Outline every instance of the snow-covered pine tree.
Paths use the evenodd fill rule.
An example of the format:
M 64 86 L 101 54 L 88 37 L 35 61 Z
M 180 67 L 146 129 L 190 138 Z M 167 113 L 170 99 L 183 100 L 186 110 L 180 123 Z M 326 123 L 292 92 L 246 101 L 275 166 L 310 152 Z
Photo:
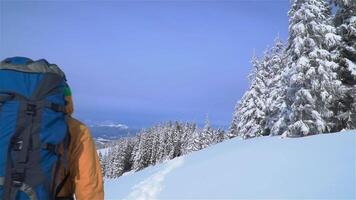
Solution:
M 168 158 L 171 159 L 181 155 L 181 144 L 182 128 L 180 123 L 179 122 L 175 122 L 171 124 L 170 125 L 170 136 L 168 142 L 170 151 L 168 154 Z
M 137 151 L 135 153 L 134 157 L 133 170 L 135 170 L 137 171 L 142 169 L 148 166 L 150 161 L 150 153 L 148 143 L 149 143 L 148 139 L 149 140 L 148 134 L 145 132 L 140 135 L 140 140 L 139 142 Z
M 165 144 L 164 145 L 164 157 L 167 159 L 171 159 L 173 158 L 174 146 L 174 134 L 173 123 L 171 120 L 170 122 L 166 124 L 165 129 L 165 134 L 167 134 L 167 140 Z
M 156 149 L 156 145 L 155 147 L 153 143 L 154 141 L 155 135 L 155 131 L 154 127 L 152 128 L 146 129 L 145 133 L 146 137 L 144 145 L 146 150 L 144 154 L 147 161 L 145 165 L 145 167 L 150 166 L 148 165 L 153 165 L 155 164 L 154 160 L 151 160 L 152 156 L 153 158 L 152 154 L 155 153 Z
M 286 117 L 288 112 L 286 108 L 286 86 L 287 80 L 283 77 L 287 70 L 286 65 L 285 46 L 278 36 L 275 40 L 274 46 L 268 50 L 269 58 L 267 65 L 269 74 L 268 83 L 268 91 L 266 95 L 266 132 L 272 135 L 279 135 L 283 133 L 287 128 L 287 124 L 288 122 Z
M 337 8 L 336 14 L 334 19 L 334 23 L 337 28 L 338 34 L 342 37 L 342 41 L 339 47 L 340 53 L 340 59 L 339 61 L 341 74 L 341 78 L 344 83 L 351 85 L 355 85 L 356 83 L 356 23 L 356 1 L 352 0 L 334 0 L 335 4 L 336 4 Z
M 114 169 L 112 173 L 112 178 L 116 178 L 122 175 L 125 171 L 125 165 L 126 167 L 128 160 L 125 158 L 127 158 L 126 153 L 127 141 L 123 140 L 121 140 L 119 144 L 114 147 L 116 153 L 114 159 L 113 159 L 114 161 L 113 166 L 114 164 Z
M 228 139 L 234 138 L 234 137 L 238 136 L 238 121 L 239 117 L 238 113 L 239 115 L 238 109 L 239 111 L 239 107 L 238 105 L 240 104 L 236 104 L 235 107 L 233 114 L 232 120 L 227 136 Z
M 109 164 L 109 158 L 110 160 L 109 155 L 107 152 L 107 154 L 103 156 L 103 166 L 104 170 L 103 171 L 104 177 L 108 178 L 108 172 L 110 167 Z
M 335 109 L 338 113 L 339 124 L 335 131 L 338 131 L 344 129 L 356 129 L 356 1 L 352 0 L 334 0 L 337 7 L 336 16 L 335 14 L 334 22 L 337 29 L 338 34 L 342 37 L 342 41 L 337 50 L 338 54 L 337 56 L 338 62 L 340 66 L 339 71 L 339 77 L 343 84 L 342 91 L 342 95 L 340 100 L 336 104 Z
M 340 83 L 337 79 L 336 71 L 338 66 L 333 60 L 329 49 L 331 49 L 339 44 L 340 38 L 336 33 L 335 29 L 331 24 L 331 12 L 330 5 L 324 0 L 293 0 L 289 15 L 289 34 L 287 51 L 289 72 L 287 77 L 289 80 L 287 95 L 290 104 L 288 105 L 291 110 L 289 117 L 290 123 L 286 135 L 293 137 L 327 132 L 333 129 L 335 122 L 330 119 L 334 114 L 331 109 L 333 103 L 340 87 Z
M 192 133 L 194 133 L 190 131 L 191 127 L 189 123 L 184 123 L 182 128 L 183 130 L 182 129 L 181 146 L 181 151 L 182 155 L 184 155 L 188 153 L 189 153 L 190 149 L 189 151 L 189 138 L 192 137 Z
M 133 164 L 131 160 L 130 160 L 133 148 L 132 143 L 132 139 L 128 138 L 124 138 L 118 147 L 119 148 L 118 151 L 117 157 L 119 160 L 117 164 L 117 170 L 116 174 L 118 178 L 120 176 L 124 173 L 131 170 L 132 164 Z
M 137 138 L 135 137 L 131 137 L 126 139 L 127 141 L 127 146 L 125 147 L 125 151 L 126 155 L 125 153 L 126 158 L 125 156 L 126 162 L 125 162 L 126 164 L 124 170 L 124 172 L 130 171 L 132 168 L 133 164 L 133 160 L 132 156 L 134 148 L 137 142 Z
M 186 136 L 185 143 L 183 145 L 183 155 L 185 155 L 193 151 L 195 151 L 195 141 L 198 130 L 197 125 L 195 124 L 189 124 L 187 128 L 186 127 L 186 132 L 187 138 Z
M 215 135 L 216 139 L 215 138 L 216 143 L 218 143 L 223 142 L 225 139 L 225 133 L 224 129 L 219 128 L 216 132 L 216 137 Z
M 139 134 L 133 138 L 132 141 L 132 150 L 131 155 L 129 161 L 130 159 L 131 165 L 132 165 L 130 170 L 134 170 L 136 169 L 134 168 L 138 166 L 136 165 L 135 167 L 135 163 L 136 157 L 137 159 L 136 155 L 138 154 L 139 150 L 139 146 L 141 139 L 141 134 Z
M 264 135 L 265 119 L 265 96 L 267 87 L 266 86 L 266 80 L 265 76 L 267 72 L 265 71 L 266 69 L 264 63 L 259 61 L 255 55 L 252 59 L 253 70 L 249 77 L 250 77 L 251 85 L 249 90 L 245 93 L 240 102 L 238 102 L 237 107 L 236 113 L 233 115 L 237 116 L 236 123 L 237 121 L 237 131 L 239 135 L 245 139 L 248 138 Z
M 144 151 L 145 162 L 144 167 L 146 167 L 155 163 L 151 163 L 151 159 L 150 161 L 152 155 L 152 151 L 156 148 L 153 144 L 153 136 L 152 131 L 151 129 L 147 129 L 145 135 L 146 133 L 146 138 L 144 144 L 144 149 L 146 149 L 145 153 Z
M 202 148 L 206 148 L 211 145 L 214 144 L 215 140 L 214 142 L 215 137 L 214 139 L 214 134 L 211 126 L 210 121 L 208 116 L 206 116 L 205 124 L 203 130 L 201 134 L 202 138 Z
M 102 173 L 102 176 L 105 177 L 106 175 L 106 163 L 104 162 L 105 158 L 105 156 L 99 151 L 98 155 L 101 169 Z
M 152 148 L 151 152 L 150 163 L 154 165 L 155 163 L 156 165 L 158 155 L 159 153 L 159 148 L 161 144 L 160 145 L 159 135 L 160 131 L 159 133 L 159 128 L 160 127 L 156 126 L 152 128 L 151 127 L 152 140 L 153 138 L 152 144 Z
M 203 147 L 203 139 L 201 131 L 198 129 L 194 131 L 193 137 L 192 150 L 195 151 L 201 150 Z
M 159 139 L 159 144 L 156 157 L 156 163 L 163 161 L 166 157 L 165 152 L 166 151 L 165 149 L 168 139 L 168 133 L 166 125 L 159 125 L 158 131 Z
M 105 177 L 110 178 L 111 173 L 112 169 L 111 170 L 112 166 L 112 158 L 113 152 L 112 148 L 109 148 L 108 153 L 105 158 Z
M 109 160 L 108 166 L 109 166 L 107 170 L 107 174 L 108 178 L 114 178 L 118 177 L 118 175 L 120 170 L 119 167 L 118 169 L 120 160 L 119 153 L 119 149 L 120 151 L 119 145 L 115 145 L 114 147 L 110 149 L 109 153 L 108 162 Z
M 184 132 L 184 124 L 177 121 L 176 122 L 174 128 L 175 132 L 174 145 L 174 158 L 182 155 L 182 149 L 183 143 L 182 145 L 183 140 L 182 136 L 184 135 L 183 130 Z

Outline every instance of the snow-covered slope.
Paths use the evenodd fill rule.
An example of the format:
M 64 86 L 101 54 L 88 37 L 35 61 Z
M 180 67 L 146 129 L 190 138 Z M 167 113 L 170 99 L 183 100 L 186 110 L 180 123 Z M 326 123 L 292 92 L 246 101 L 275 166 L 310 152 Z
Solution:
M 340 133 L 320 135 L 301 138 L 283 139 L 276 137 L 266 137 L 247 140 L 232 139 L 198 152 L 193 153 L 135 173 L 127 174 L 115 180 L 105 180 L 105 199 L 130 199 L 135 200 L 158 199 L 236 199 L 240 198 L 257 199 L 275 198 L 284 199 L 296 198 L 311 199 L 321 198 L 334 199 L 355 199 L 356 183 L 356 131 L 349 131 Z

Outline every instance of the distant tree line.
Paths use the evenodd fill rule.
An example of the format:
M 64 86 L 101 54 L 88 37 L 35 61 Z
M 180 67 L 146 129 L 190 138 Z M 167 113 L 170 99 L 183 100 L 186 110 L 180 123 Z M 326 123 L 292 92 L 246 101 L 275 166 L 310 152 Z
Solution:
M 120 176 L 124 173 L 132 170 L 137 171 L 149 166 L 193 152 L 206 148 L 211 145 L 221 142 L 225 139 L 225 131 L 222 129 L 215 129 L 211 127 L 209 120 L 206 120 L 205 126 L 202 129 L 193 123 L 171 122 L 163 123 L 147 129 L 142 130 L 138 135 L 134 137 L 124 138 L 117 141 L 108 148 L 108 152 L 104 153 L 99 153 L 100 161 L 102 165 L 102 169 L 103 173 L 106 178 L 116 178 Z
M 269 135 L 283 135 L 289 137 L 297 137 L 322 133 L 336 132 L 345 129 L 356 129 L 356 0 L 333 0 L 337 12 L 333 15 L 331 11 L 332 4 L 325 0 L 293 0 L 289 13 L 289 37 L 285 44 L 278 37 L 273 47 L 266 50 L 262 58 L 252 57 L 253 70 L 250 76 L 250 87 L 236 106 L 231 126 L 228 134 L 229 138 L 239 136 L 246 138 Z

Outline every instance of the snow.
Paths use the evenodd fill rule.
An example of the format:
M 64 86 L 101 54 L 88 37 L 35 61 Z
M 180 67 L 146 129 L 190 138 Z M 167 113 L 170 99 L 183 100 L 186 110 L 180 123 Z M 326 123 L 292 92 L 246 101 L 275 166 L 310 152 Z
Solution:
M 97 152 L 101 154 L 103 156 L 107 155 L 109 152 L 110 148 L 105 148 L 101 149 L 98 149 Z
M 356 23 L 356 16 L 352 16 L 349 20 L 350 23 L 353 24 L 351 23 Z
M 138 200 L 153 199 L 157 199 L 157 195 L 160 193 L 163 188 L 162 184 L 165 178 L 169 173 L 183 164 L 183 158 L 181 157 L 176 159 L 175 159 L 170 162 L 167 163 L 162 170 L 149 177 L 133 187 L 133 190 L 128 196 L 125 200 Z
M 105 199 L 132 199 L 143 200 L 166 199 L 247 199 L 271 198 L 288 199 L 293 198 L 314 199 L 318 198 L 337 199 L 355 199 L 356 181 L 356 130 L 330 134 L 324 134 L 300 138 L 261 137 L 255 139 L 243 140 L 236 138 L 229 140 L 211 147 L 164 163 L 135 173 L 130 173 L 119 178 L 105 181 Z
M 346 62 L 347 62 L 348 68 L 352 75 L 355 76 L 356 76 L 356 63 L 355 63 L 350 60 L 345 58 Z
M 111 122 L 107 122 L 97 125 L 100 127 L 108 127 L 115 128 L 128 129 L 128 126 L 123 124 Z
M 340 36 L 333 33 L 330 33 L 330 32 L 326 34 L 325 37 L 325 41 L 327 45 L 332 47 L 337 45 L 341 40 L 341 37 Z
M 111 140 L 100 137 L 95 138 L 96 140 L 96 141 L 105 143 L 106 142 L 110 142 Z
M 96 122 L 94 123 L 90 121 L 88 123 L 90 128 L 91 127 L 104 127 L 115 128 L 128 129 L 129 127 L 127 125 L 116 122 L 111 121 L 107 120 L 107 121 L 100 122 Z

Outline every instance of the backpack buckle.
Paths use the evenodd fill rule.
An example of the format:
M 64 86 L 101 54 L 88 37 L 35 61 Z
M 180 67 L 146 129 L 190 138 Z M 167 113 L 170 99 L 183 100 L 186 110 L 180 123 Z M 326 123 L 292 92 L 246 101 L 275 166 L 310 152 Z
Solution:
M 16 138 L 12 140 L 11 145 L 12 149 L 15 151 L 21 151 L 23 147 L 23 141 L 18 138 Z
M 15 187 L 21 187 L 25 177 L 24 173 L 12 173 L 11 175 L 12 181 L 12 185 Z
M 26 114 L 28 115 L 35 116 L 36 114 L 36 107 L 38 107 L 34 104 L 28 103 L 27 105 Z

